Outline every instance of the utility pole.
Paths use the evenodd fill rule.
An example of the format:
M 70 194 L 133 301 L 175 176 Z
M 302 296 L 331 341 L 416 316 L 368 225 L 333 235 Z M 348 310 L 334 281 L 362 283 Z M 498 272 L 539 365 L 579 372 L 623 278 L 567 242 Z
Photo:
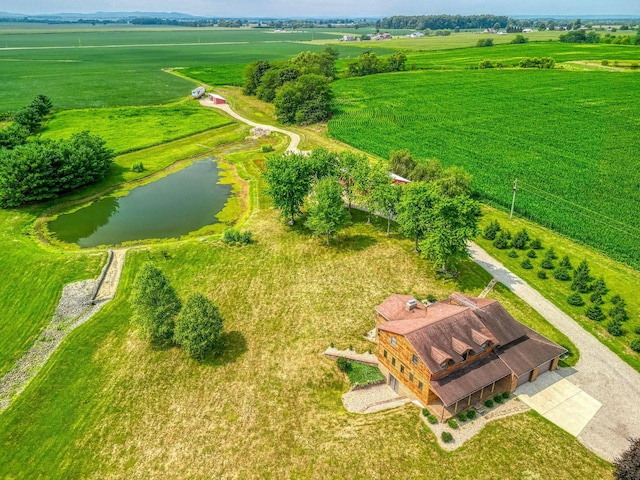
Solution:
M 510 219 L 512 218 L 514 209 L 516 195 L 517 189 L 517 177 L 514 182 L 513 191 L 512 205 L 511 206 Z

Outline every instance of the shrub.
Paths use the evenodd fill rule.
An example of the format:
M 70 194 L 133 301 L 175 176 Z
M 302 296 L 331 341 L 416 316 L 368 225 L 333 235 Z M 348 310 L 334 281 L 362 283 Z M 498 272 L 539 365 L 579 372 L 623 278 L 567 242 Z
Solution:
M 640 335 L 640 326 L 638 327 L 636 327 L 635 332 L 635 333 Z
M 478 66 L 479 69 L 490 69 L 494 67 L 490 60 L 485 60 L 481 62 L 480 62 Z
M 619 294 L 617 294 L 612 297 L 611 298 L 610 300 L 612 304 L 616 305 L 621 302 L 625 302 L 624 301 Z
M 552 260 L 548 258 L 544 258 L 541 263 L 541 267 L 545 269 L 551 270 L 555 268 L 554 267 Z
M 500 395 L 495 395 L 493 399 L 495 403 L 500 404 L 502 404 L 504 400 L 502 396 Z
M 144 171 L 144 166 L 142 162 L 137 162 L 132 165 L 132 171 L 136 173 L 140 173 Z
M 518 34 L 515 38 L 511 40 L 510 44 L 523 44 L 528 42 L 528 38 L 527 38 L 522 35 Z
M 462 422 L 466 422 L 467 420 L 467 416 L 465 412 L 462 412 L 457 415 L 458 420 Z
M 459 426 L 455 419 L 451 418 L 447 420 L 447 422 L 448 426 L 453 429 L 457 429 Z
M 477 414 L 477 413 L 475 410 L 471 409 L 466 412 L 466 415 L 469 420 L 472 420 L 476 418 Z
M 484 404 L 486 407 L 491 408 L 495 405 L 494 404 L 493 400 L 489 399 L 485 401 Z
M 250 231 L 240 231 L 236 229 L 231 228 L 224 231 L 223 234 L 223 241 L 228 244 L 233 245 L 245 245 L 251 243 L 252 235 Z
M 489 47 L 493 46 L 493 41 L 491 38 L 488 38 L 484 39 L 479 39 L 477 42 L 477 47 Z
M 539 270 L 537 273 L 538 277 L 541 279 L 548 279 L 546 271 L 543 270 Z
M 262 153 L 266 153 L 273 152 L 274 151 L 274 147 L 271 145 L 264 145 L 261 147 L 261 151 Z
M 437 301 L 437 297 L 436 296 L 432 294 L 428 294 L 426 298 L 428 301 L 428 302 L 432 303 Z
M 604 303 L 604 302 L 602 299 L 602 295 L 598 292 L 593 292 L 590 296 L 590 302 L 596 304 L 596 305 L 600 305 Z
M 441 433 L 441 438 L 443 442 L 448 443 L 452 442 L 453 441 L 453 437 L 451 433 L 446 431 L 445 431 Z
M 493 243 L 493 246 L 498 249 L 504 249 L 508 248 L 509 240 L 511 235 L 507 232 L 509 231 L 501 230 L 495 239 Z
M 531 263 L 530 259 L 526 258 L 521 263 L 521 267 L 525 269 L 532 269 L 533 267 L 532 263 Z
M 601 65 L 604 66 L 608 66 L 609 64 L 608 60 L 605 59 L 601 61 Z
M 601 321 L 605 319 L 605 316 L 600 306 L 598 305 L 593 305 L 586 310 L 586 316 L 590 319 L 596 321 Z
M 351 365 L 349 360 L 343 357 L 339 357 L 336 362 L 338 367 L 340 371 L 345 372 L 345 373 L 349 371 L 351 367 Z
M 630 446 L 618 457 L 614 459 L 613 464 L 615 469 L 614 476 L 616 480 L 636 480 L 640 478 L 640 438 L 629 438 Z
M 631 349 L 635 352 L 640 353 L 640 338 L 633 340 L 630 345 Z
M 614 305 L 614 307 L 610 309 L 609 313 L 610 317 L 619 319 L 621 321 L 625 321 L 629 319 L 628 314 L 625 307 L 626 305 L 623 299 L 621 301 Z
M 623 331 L 621 322 L 617 320 L 613 319 L 615 320 L 610 321 L 608 325 L 607 326 L 607 331 L 612 335 L 616 337 L 618 337 L 624 335 L 624 331 Z
M 571 305 L 576 306 L 581 306 L 585 304 L 584 300 L 582 299 L 581 295 L 576 292 L 572 294 L 567 298 L 567 302 Z
M 502 393 L 502 398 L 504 399 L 508 399 L 510 397 L 510 393 L 505 391 L 505 392 Z
M 427 421 L 431 424 L 436 424 L 438 423 L 438 419 L 435 415 L 431 414 L 430 414 L 428 415 L 427 416 Z
M 590 288 L 594 293 L 598 293 L 602 296 L 606 295 L 609 291 L 603 278 L 601 277 L 596 280 L 593 283 Z
M 527 252 L 527 256 L 530 258 L 536 258 L 537 256 L 536 251 L 532 249 Z
M 540 239 L 536 238 L 531 241 L 530 247 L 535 250 L 539 250 L 543 248 Z
M 427 408 L 423 408 L 422 410 L 422 414 L 425 418 L 426 417 L 430 414 Z
M 519 63 L 519 68 L 529 68 L 548 69 L 552 69 L 555 64 L 555 60 L 552 58 L 548 58 L 544 57 L 542 58 L 523 58 Z
M 529 240 L 529 236 L 526 229 L 522 229 L 514 235 L 512 243 L 512 247 L 518 249 L 522 250 L 526 248 L 526 245 Z
M 485 228 L 483 233 L 483 237 L 488 240 L 494 240 L 496 237 L 496 235 L 501 229 L 499 222 L 494 220 L 494 221 L 490 222 Z
M 547 251 L 545 255 L 545 258 L 549 258 L 550 260 L 554 260 L 558 258 L 558 257 L 553 247 L 550 247 Z
M 568 269 L 571 269 L 572 267 L 569 257 L 566 255 L 565 254 L 559 264 L 559 265 Z
M 517 258 L 518 256 L 517 252 L 516 251 L 512 249 L 508 254 L 509 257 L 513 258 Z
M 559 267 L 555 269 L 553 274 L 555 279 L 562 281 L 567 281 L 571 278 L 569 273 L 567 269 L 564 267 Z

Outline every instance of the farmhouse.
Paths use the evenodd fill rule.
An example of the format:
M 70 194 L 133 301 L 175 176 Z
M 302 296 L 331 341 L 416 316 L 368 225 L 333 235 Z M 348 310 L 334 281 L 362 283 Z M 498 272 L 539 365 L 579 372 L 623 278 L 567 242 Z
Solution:
M 560 355 L 567 353 L 565 349 L 515 320 L 500 303 L 494 300 L 453 293 L 443 301 L 425 305 L 409 295 L 392 295 L 375 308 L 376 312 L 379 366 L 389 385 L 400 394 L 417 400 L 442 419 L 449 418 L 485 399 L 506 391 L 511 393 L 520 385 L 535 380 L 539 374 L 557 368 Z
M 342 42 L 346 42 L 355 41 L 356 39 L 356 37 L 352 35 L 345 35 L 339 40 Z
M 209 99 L 216 104 L 226 104 L 227 102 L 225 98 L 219 95 L 210 93 L 209 95 Z
M 195 99 L 199 98 L 203 96 L 205 92 L 205 88 L 201 86 L 199 87 L 198 87 L 192 91 L 192 97 Z

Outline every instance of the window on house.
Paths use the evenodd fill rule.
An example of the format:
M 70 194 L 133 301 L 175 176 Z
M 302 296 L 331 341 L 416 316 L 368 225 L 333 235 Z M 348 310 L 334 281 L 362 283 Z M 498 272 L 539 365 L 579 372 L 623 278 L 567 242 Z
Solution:
M 423 389 L 423 383 L 424 382 L 420 381 L 418 383 L 418 389 L 422 391 Z
M 411 374 L 410 372 L 409 377 L 410 382 L 413 382 L 414 378 L 414 376 L 412 372 Z
M 482 348 L 482 352 L 485 352 L 487 349 L 487 342 L 485 342 L 484 344 L 483 342 Z
M 412 362 L 414 365 L 418 365 L 419 361 L 417 355 L 413 354 L 412 357 Z
M 384 358 L 387 358 L 388 354 L 386 350 L 384 350 L 383 354 Z
M 394 367 L 396 365 L 396 361 L 395 357 L 392 357 L 392 362 L 391 362 Z
M 400 369 L 400 371 L 403 375 L 405 370 L 404 365 L 402 365 L 401 364 Z
M 396 347 L 397 345 L 397 341 L 395 337 L 390 337 L 390 342 L 392 346 Z
M 469 356 L 469 351 L 468 351 L 464 353 L 463 352 L 462 359 L 463 362 L 467 360 Z
M 446 362 L 444 362 L 440 365 L 443 370 L 445 370 L 447 368 L 448 362 L 444 361 Z

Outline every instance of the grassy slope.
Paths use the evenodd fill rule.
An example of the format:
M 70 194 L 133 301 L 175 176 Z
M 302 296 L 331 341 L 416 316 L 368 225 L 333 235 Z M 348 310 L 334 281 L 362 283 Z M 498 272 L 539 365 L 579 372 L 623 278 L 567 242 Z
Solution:
M 10 370 L 21 355 L 28 349 L 52 316 L 64 285 L 74 281 L 97 278 L 105 258 L 104 254 L 85 255 L 67 254 L 48 251 L 40 247 L 25 233 L 41 211 L 40 209 L 24 209 L 0 210 L 0 270 L 2 277 L 0 284 L 0 303 L 2 310 L 0 325 L 0 377 Z
M 629 346 L 632 340 L 640 337 L 633 332 L 640 327 L 640 300 L 637 294 L 637 287 L 640 283 L 640 272 L 607 257 L 590 249 L 573 243 L 549 230 L 519 218 L 509 219 L 506 213 L 486 207 L 482 225 L 486 225 L 491 220 L 498 220 L 504 228 L 514 233 L 525 227 L 532 238 L 540 238 L 544 247 L 553 247 L 560 258 L 568 254 L 575 269 L 582 260 L 587 260 L 591 270 L 591 276 L 595 278 L 602 276 L 611 292 L 605 298 L 606 303 L 601 307 L 605 313 L 613 306 L 607 300 L 617 293 L 625 299 L 630 319 L 624 326 L 626 333 L 623 337 L 614 337 L 606 331 L 608 319 L 600 323 L 588 319 L 583 313 L 591 304 L 588 300 L 589 295 L 582 295 L 587 305 L 580 307 L 570 306 L 565 299 L 572 293 L 569 282 L 561 282 L 553 279 L 552 272 L 548 271 L 549 278 L 544 280 L 537 277 L 537 273 L 544 250 L 538 252 L 538 258 L 531 260 L 535 268 L 531 270 L 523 269 L 520 264 L 526 256 L 526 251 L 518 251 L 519 258 L 510 258 L 508 254 L 509 250 L 499 250 L 492 246 L 492 242 L 481 238 L 476 239 L 477 243 L 519 276 L 524 279 L 573 318 L 636 370 L 640 371 L 640 354 L 632 351 Z
M 340 404 L 340 394 L 348 387 L 342 374 L 319 354 L 331 341 L 350 342 L 360 351 L 370 346 L 361 335 L 372 327 L 372 307 L 393 291 L 442 297 L 454 289 L 477 294 L 489 279 L 486 273 L 470 262 L 461 282 L 436 281 L 428 265 L 412 253 L 412 243 L 397 236 L 386 239 L 383 225 L 367 226 L 362 215 L 329 249 L 300 227 L 288 228 L 279 223 L 264 197 L 253 191 L 254 212 L 245 225 L 255 234 L 256 243 L 239 249 L 216 243 L 189 242 L 162 246 L 169 254 L 168 259 L 157 249 L 130 251 L 117 298 L 88 323 L 74 331 L 43 372 L 7 412 L 0 416 L 1 472 L 10 477 L 112 477 L 123 478 L 210 477 L 212 470 L 219 477 L 371 478 L 375 477 L 414 478 L 427 472 L 452 479 L 475 477 L 607 478 L 611 467 L 589 452 L 572 437 L 532 413 L 495 422 L 456 453 L 443 453 L 418 418 L 419 412 L 413 406 L 370 416 L 347 415 Z M 218 304 L 226 319 L 227 345 L 224 355 L 197 365 L 176 348 L 150 348 L 129 327 L 128 291 L 138 267 L 150 259 L 165 271 L 183 297 L 192 291 L 201 291 Z M 509 292 L 497 290 L 493 295 L 508 306 L 517 318 L 538 324 L 543 321 Z M 255 177 L 257 168 L 246 155 L 240 169 Z
M 147 107 L 134 107 L 68 110 L 55 113 L 48 121 L 42 133 L 43 138 L 65 138 L 84 129 L 102 137 L 108 146 L 118 154 L 164 143 L 210 129 L 230 124 L 231 120 L 212 109 L 204 109 L 195 100 L 176 104 Z
M 421 72 L 371 76 L 359 79 L 342 80 L 334 84 L 340 111 L 329 123 L 330 135 L 386 159 L 392 150 L 408 148 L 419 158 L 439 158 L 446 165 L 461 165 L 473 174 L 476 188 L 484 197 L 510 206 L 513 180 L 518 177 L 521 187 L 515 207 L 530 217 L 572 237 L 640 267 L 640 219 L 635 213 L 640 202 L 640 192 L 637 187 L 639 146 L 632 132 L 640 130 L 640 84 L 635 73 L 501 70 L 465 72 Z M 553 194 L 577 206 L 558 202 Z

